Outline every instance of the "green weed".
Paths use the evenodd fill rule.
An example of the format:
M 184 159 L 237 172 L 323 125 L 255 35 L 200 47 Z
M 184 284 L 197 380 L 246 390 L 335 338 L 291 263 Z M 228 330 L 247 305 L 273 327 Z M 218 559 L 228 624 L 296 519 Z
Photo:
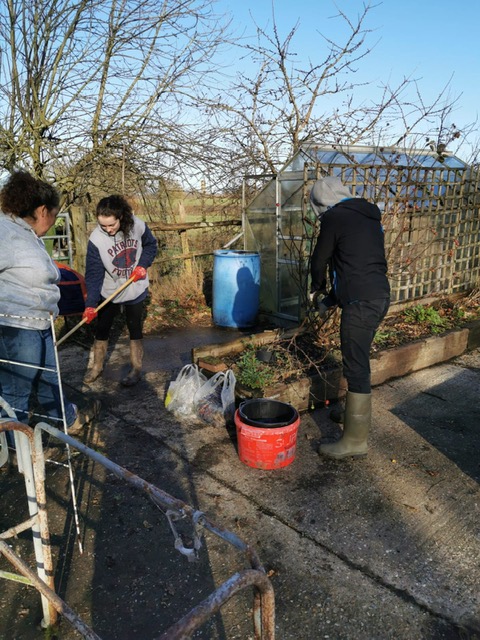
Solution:
M 432 333 L 440 333 L 445 329 L 448 323 L 439 313 L 435 308 L 421 305 L 417 305 L 409 308 L 402 311 L 406 322 L 414 324 L 420 324 L 429 327 Z
M 241 384 L 252 389 L 263 389 L 272 384 L 275 379 L 275 371 L 267 364 L 258 360 L 256 356 L 256 348 L 249 344 L 242 353 L 236 364 L 237 371 L 236 374 L 237 381 Z
M 387 343 L 394 337 L 396 333 L 395 331 L 390 331 L 387 330 L 383 331 L 377 331 L 374 337 L 374 338 L 373 342 L 377 345 L 381 346 Z

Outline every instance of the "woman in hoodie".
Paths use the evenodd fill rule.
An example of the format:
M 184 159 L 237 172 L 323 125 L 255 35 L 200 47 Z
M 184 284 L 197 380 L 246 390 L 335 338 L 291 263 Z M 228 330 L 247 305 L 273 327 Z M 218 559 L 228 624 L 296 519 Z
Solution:
M 343 420 L 344 428 L 342 438 L 336 442 L 320 445 L 320 454 L 337 459 L 353 456 L 364 456 L 367 452 L 367 439 L 371 422 L 370 350 L 376 330 L 388 311 L 390 300 L 390 287 L 388 281 L 381 213 L 378 207 L 363 198 L 354 197 L 338 177 L 329 176 L 315 182 L 310 194 L 311 206 L 321 220 L 320 231 L 311 261 L 311 294 L 320 315 L 326 313 L 327 309 L 335 305 L 341 308 L 340 332 L 343 372 L 348 384 Z M 330 289 L 327 293 L 327 271 L 329 271 Z M 317 297 L 322 293 L 328 294 L 321 300 Z
M 87 250 L 85 282 L 87 289 L 86 308 L 82 317 L 89 323 L 97 317 L 96 306 L 110 296 L 129 279 L 133 277 L 133 282 L 99 311 L 93 351 L 93 365 L 87 372 L 84 381 L 90 383 L 97 379 L 103 370 L 111 328 L 115 317 L 124 304 L 127 327 L 129 332 L 131 369 L 127 376 L 121 381 L 124 386 L 132 386 L 140 380 L 143 358 L 143 321 L 144 303 L 147 296 L 149 283 L 147 269 L 152 264 L 157 252 L 157 242 L 146 223 L 135 216 L 130 205 L 125 198 L 119 195 L 111 195 L 100 200 L 96 208 L 97 224 L 89 239 Z
M 33 394 L 47 416 L 63 421 L 62 402 L 59 385 L 51 324 L 51 317 L 55 318 L 58 314 L 60 272 L 47 252 L 41 239 L 54 224 L 59 210 L 59 195 L 53 186 L 36 178 L 24 171 L 15 171 L 7 180 L 0 191 L 0 236 L 2 243 L 0 261 L 0 395 L 12 407 L 19 421 L 28 424 L 30 404 Z M 91 419 L 73 404 L 64 399 L 65 420 L 70 433 L 76 432 Z

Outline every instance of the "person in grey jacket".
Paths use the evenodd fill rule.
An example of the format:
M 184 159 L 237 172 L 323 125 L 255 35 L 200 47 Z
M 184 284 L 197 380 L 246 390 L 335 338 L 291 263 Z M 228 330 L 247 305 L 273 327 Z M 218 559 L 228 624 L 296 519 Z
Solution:
M 131 386 L 137 383 L 141 376 L 143 357 L 143 312 L 149 284 L 147 269 L 152 263 L 157 253 L 157 241 L 144 221 L 135 216 L 128 201 L 122 195 L 111 195 L 100 200 L 96 209 L 98 225 L 93 231 L 88 241 L 85 279 L 87 288 L 86 308 L 83 316 L 88 324 L 98 315 L 93 352 L 93 366 L 87 371 L 84 381 L 90 383 L 97 379 L 103 370 L 111 327 L 123 304 L 130 338 L 130 353 L 131 367 L 129 373 L 120 382 L 125 386 Z M 95 307 L 110 296 L 132 277 L 133 282 L 97 313 Z
M 353 456 L 364 456 L 367 452 L 367 441 L 371 419 L 370 349 L 376 330 L 388 311 L 390 300 L 390 287 L 388 281 L 381 213 L 378 207 L 363 198 L 354 197 L 338 177 L 328 176 L 315 182 L 310 194 L 311 206 L 320 219 L 320 232 L 311 259 L 311 296 L 321 316 L 336 304 L 341 308 L 340 334 L 343 372 L 348 384 L 343 420 L 344 428 L 341 439 L 333 443 L 325 443 L 320 446 L 320 454 L 337 459 Z M 327 274 L 331 282 L 328 292 Z M 321 293 L 328 294 L 322 299 L 318 298 Z
M 8 178 L 0 192 L 0 235 L 2 246 L 0 254 L 0 395 L 13 409 L 18 421 L 28 424 L 32 394 L 36 393 L 37 400 L 49 417 L 59 420 L 63 419 L 60 393 L 50 318 L 58 315 L 59 288 L 56 283 L 60 280 L 59 270 L 47 252 L 41 239 L 54 224 L 59 208 L 59 196 L 55 188 L 23 171 L 17 171 Z M 76 432 L 89 419 L 72 403 L 64 399 L 65 419 L 70 433 Z

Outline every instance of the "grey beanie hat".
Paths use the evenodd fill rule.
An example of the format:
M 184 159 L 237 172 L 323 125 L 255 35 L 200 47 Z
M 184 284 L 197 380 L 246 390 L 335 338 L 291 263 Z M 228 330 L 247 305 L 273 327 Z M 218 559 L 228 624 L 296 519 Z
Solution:
M 344 199 L 355 198 L 348 187 L 343 184 L 339 177 L 327 176 L 316 181 L 313 186 L 310 193 L 310 203 L 315 213 L 320 216 L 328 209 Z

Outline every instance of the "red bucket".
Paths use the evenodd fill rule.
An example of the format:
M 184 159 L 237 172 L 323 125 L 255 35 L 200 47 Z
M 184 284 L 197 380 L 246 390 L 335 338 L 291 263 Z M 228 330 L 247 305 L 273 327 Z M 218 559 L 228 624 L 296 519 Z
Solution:
M 297 436 L 300 419 L 298 412 L 289 405 L 277 402 L 273 406 L 275 411 L 279 411 L 279 406 L 283 405 L 280 413 L 285 416 L 285 408 L 293 416 L 292 420 L 288 425 L 273 427 L 268 425 L 276 422 L 275 416 L 264 417 L 266 421 L 263 427 L 258 419 L 258 407 L 256 403 L 264 403 L 266 399 L 245 401 L 235 413 L 234 420 L 236 427 L 239 459 L 245 464 L 251 467 L 262 469 L 276 469 L 288 466 L 295 458 Z M 256 425 L 247 424 L 240 415 L 247 416 L 255 416 Z M 260 414 L 266 415 L 266 405 L 262 404 Z

